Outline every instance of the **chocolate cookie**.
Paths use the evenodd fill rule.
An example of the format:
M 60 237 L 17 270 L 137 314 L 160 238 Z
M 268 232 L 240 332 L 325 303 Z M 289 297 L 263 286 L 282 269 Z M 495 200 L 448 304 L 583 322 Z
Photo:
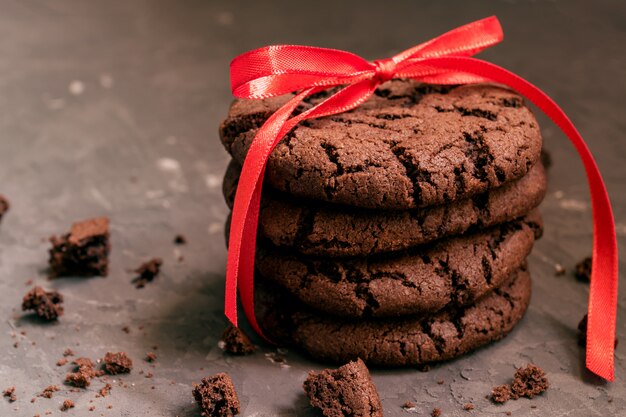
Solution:
M 523 267 L 513 273 L 508 281 L 472 306 L 468 308 L 445 310 L 430 317 L 359 321 L 352 321 L 321 315 L 291 301 L 290 297 L 280 294 L 275 288 L 258 285 L 257 292 L 258 317 L 264 331 L 271 339 L 285 344 L 298 346 L 315 358 L 340 363 L 360 358 L 369 365 L 394 366 L 417 365 L 451 359 L 457 357 L 503 337 L 521 320 L 530 301 L 531 289 L 530 274 Z
M 526 214 L 541 202 L 547 189 L 546 175 L 542 164 L 535 164 L 524 177 L 487 192 L 468 198 L 455 201 L 447 205 L 440 205 L 419 209 L 395 211 L 372 210 L 297 199 L 266 187 L 264 191 L 259 220 L 259 233 L 275 246 L 292 247 L 301 253 L 313 255 L 340 256 L 361 256 L 401 250 L 451 236 L 513 220 Z M 228 204 L 232 209 L 240 168 L 234 160 L 229 166 L 224 178 L 223 191 Z
M 368 101 L 350 112 L 302 122 L 279 143 L 268 161 L 266 179 L 273 187 L 299 197 L 369 208 L 392 209 L 406 209 L 441 204 L 468 197 L 522 177 L 539 160 L 542 141 L 538 125 L 530 109 L 526 107 L 520 95 L 502 87 L 486 84 L 455 86 L 431 86 L 408 80 L 392 80 L 380 86 Z M 220 136 L 225 147 L 235 160 L 242 163 L 252 140 L 261 124 L 291 95 L 265 100 L 238 100 L 232 104 L 227 119 L 220 125 Z M 306 100 L 298 111 L 311 107 L 329 93 L 325 92 Z
M 261 277 L 278 284 L 302 302 L 318 310 L 342 317 L 393 317 L 415 314 L 430 314 L 445 308 L 455 308 L 470 304 L 502 284 L 511 273 L 523 265 L 532 248 L 535 239 L 541 231 L 541 219 L 537 210 L 525 218 L 500 225 L 486 231 L 441 241 L 428 248 L 417 248 L 407 253 L 389 255 L 380 257 L 335 259 L 310 257 L 286 253 L 282 250 L 265 246 L 259 247 L 256 266 Z

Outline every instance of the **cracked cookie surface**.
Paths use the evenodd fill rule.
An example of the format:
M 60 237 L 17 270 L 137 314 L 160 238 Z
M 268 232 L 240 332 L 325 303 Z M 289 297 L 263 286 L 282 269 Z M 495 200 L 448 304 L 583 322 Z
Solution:
M 524 218 L 469 235 L 458 236 L 404 253 L 365 258 L 352 258 L 332 259 L 324 257 L 310 257 L 286 252 L 282 249 L 265 246 L 259 246 L 256 265 L 260 279 L 274 281 L 302 302 L 318 310 L 341 317 L 365 318 L 431 314 L 442 309 L 458 308 L 473 303 L 502 284 L 512 272 L 520 268 L 531 251 L 535 240 L 541 234 L 542 228 L 540 213 L 536 210 Z
M 538 125 L 530 109 L 524 105 L 522 97 L 510 90 L 490 84 L 456 86 L 437 86 L 421 84 L 408 80 L 393 80 L 381 85 L 370 99 L 352 111 L 322 118 L 304 121 L 279 142 L 269 158 L 265 180 L 275 188 L 299 197 L 369 208 L 406 209 L 442 204 L 468 197 L 522 177 L 539 159 L 542 141 Z M 220 137 L 226 149 L 238 162 L 242 163 L 252 140 L 262 123 L 292 96 L 283 96 L 262 100 L 237 100 L 231 106 L 228 117 L 220 125 Z M 326 91 L 306 100 L 297 111 L 303 111 L 328 96 Z
M 513 273 L 503 285 L 471 306 L 466 308 L 445 310 L 432 316 L 384 320 L 352 321 L 322 315 L 289 301 L 289 297 L 281 298 L 281 294 L 272 287 L 257 286 L 257 315 L 264 331 L 273 340 L 299 347 L 317 359 L 340 363 L 360 358 L 369 365 L 390 366 L 411 366 L 452 359 L 503 337 L 521 320 L 529 304 L 531 293 L 530 274 L 523 267 Z
M 263 192 L 259 222 L 259 233 L 277 247 L 292 248 L 303 254 L 336 257 L 369 255 L 402 250 L 437 240 L 445 237 L 469 232 L 513 220 L 526 214 L 541 203 L 547 188 L 546 175 L 542 164 L 535 164 L 524 177 L 487 192 L 468 198 L 455 201 L 449 204 L 409 210 L 397 211 L 371 210 L 314 201 L 300 200 L 267 187 Z M 224 177 L 223 190 L 228 206 L 232 208 L 241 166 L 232 160 Z

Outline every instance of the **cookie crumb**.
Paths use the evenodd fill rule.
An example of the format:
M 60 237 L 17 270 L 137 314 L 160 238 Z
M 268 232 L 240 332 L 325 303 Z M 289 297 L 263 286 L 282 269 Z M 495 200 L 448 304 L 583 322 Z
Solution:
M 247 355 L 255 352 L 256 348 L 247 335 L 239 328 L 232 325 L 229 325 L 223 334 L 221 340 L 223 343 L 223 349 L 227 352 L 236 355 Z
M 523 397 L 531 398 L 542 393 L 549 388 L 549 383 L 544 371 L 534 364 L 527 364 L 527 366 L 517 369 L 515 374 L 513 383 L 511 385 L 511 390 L 515 397 Z
M 185 236 L 181 234 L 177 234 L 174 239 L 174 243 L 177 245 L 183 245 L 187 243 L 187 240 Z
M 148 362 L 155 362 L 157 359 L 157 355 L 153 352 L 148 352 L 147 351 L 145 360 Z
M 63 356 L 65 357 L 70 356 L 74 356 L 74 351 L 73 353 L 72 349 L 68 348 L 63 352 Z
M 95 411 L 96 407 L 95 406 L 91 406 L 87 409 L 90 411 Z
M 428 364 L 422 364 L 417 366 L 418 371 L 423 372 L 429 372 L 430 370 L 430 365 Z
M 578 280 L 586 282 L 590 282 L 591 277 L 592 261 L 592 257 L 587 257 L 575 265 L 575 276 Z
M 61 389 L 57 386 L 55 385 L 51 385 L 47 387 L 39 394 L 40 397 L 47 398 L 49 399 L 53 397 L 53 393 L 58 391 Z
M 544 371 L 534 364 L 528 364 L 524 367 L 518 368 L 515 373 L 514 378 L 512 383 L 499 386 L 493 388 L 491 397 L 494 402 L 499 403 L 504 403 L 511 399 L 516 400 L 521 397 L 531 398 L 542 393 L 549 388 L 549 383 Z
M 126 334 L 130 334 L 130 327 L 128 326 L 123 326 L 122 329 L 122 331 L 126 333 Z
M 103 360 L 104 362 L 104 368 L 106 372 L 112 375 L 123 373 L 129 373 L 132 369 L 133 364 L 131 359 L 127 356 L 125 352 L 116 352 L 118 353 L 107 352 Z
M 403 405 L 402 407 L 405 409 L 411 409 L 416 407 L 416 404 L 411 401 L 406 401 Z
M 97 397 L 105 397 L 109 395 L 112 389 L 112 385 L 110 383 L 106 383 L 104 387 L 101 388 L 96 396 Z
M 76 366 L 75 371 L 67 374 L 65 380 L 66 384 L 74 386 L 80 388 L 85 388 L 90 385 L 92 378 L 96 377 L 101 375 L 95 368 L 93 361 L 85 357 L 81 357 L 74 360 L 73 362 Z
M 496 403 L 502 404 L 506 402 L 512 398 L 512 393 L 510 385 L 506 384 L 492 388 L 491 399 Z
M 73 223 L 69 233 L 61 236 L 53 236 L 49 239 L 52 245 L 49 251 L 49 274 L 50 278 L 65 276 L 79 276 L 83 277 L 100 276 L 108 276 L 108 256 L 110 251 L 109 234 L 109 219 L 105 217 L 99 217 Z
M 432 417 L 440 417 L 442 414 L 442 412 L 440 408 L 434 408 L 431 414 Z
M 152 259 L 142 264 L 136 269 L 133 271 L 139 275 L 131 281 L 137 289 L 142 288 L 148 283 L 151 282 L 159 275 L 162 264 L 163 263 L 161 258 L 152 258 Z
M 511 411 L 507 411 L 506 414 L 507 416 L 511 416 L 512 414 L 512 412 Z
M 202 412 L 203 416 L 225 417 L 240 414 L 240 404 L 230 376 L 225 373 L 219 373 L 207 378 L 203 378 L 200 385 L 195 384 L 192 393 Z
M 60 358 L 56 363 L 57 366 L 63 366 L 67 364 L 69 362 L 67 358 Z
M 63 314 L 64 310 L 62 305 L 63 301 L 63 297 L 58 291 L 47 291 L 39 286 L 35 286 L 23 297 L 22 306 L 22 311 L 33 310 L 37 316 L 45 320 L 50 321 L 56 320 Z
M 15 393 L 16 390 L 15 386 L 13 386 L 8 388 L 3 391 L 3 396 L 7 398 L 9 402 L 15 402 L 17 399 L 17 397 Z
M 336 369 L 328 369 L 318 372 L 311 371 L 303 385 L 312 406 L 320 409 L 324 415 L 357 415 L 377 417 L 383 417 L 382 406 L 376 388 L 371 379 L 368 369 L 360 358 Z
M 467 403 L 463 405 L 463 409 L 466 411 L 470 411 L 475 409 L 475 408 L 474 404 L 470 403 Z
M 70 409 L 75 407 L 75 405 L 73 401 L 69 399 L 65 399 L 67 400 L 64 400 L 62 405 L 61 408 L 62 411 L 66 411 Z
M 436 381 L 438 385 L 442 385 L 444 384 L 444 380 L 442 379 Z

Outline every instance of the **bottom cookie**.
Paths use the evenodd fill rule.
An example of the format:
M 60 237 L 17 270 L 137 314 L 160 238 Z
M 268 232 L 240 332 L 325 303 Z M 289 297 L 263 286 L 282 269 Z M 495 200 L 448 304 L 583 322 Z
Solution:
M 443 311 L 429 317 L 411 317 L 399 319 L 347 321 L 326 316 L 298 304 L 275 287 L 259 282 L 256 294 L 258 310 L 257 317 L 265 333 L 273 340 L 301 348 L 315 358 L 327 361 L 343 363 L 360 358 L 369 365 L 388 366 L 412 366 L 452 359 L 499 339 L 508 334 L 523 316 L 529 304 L 531 293 L 530 276 L 525 266 L 518 270 L 500 287 L 471 306 L 460 309 Z

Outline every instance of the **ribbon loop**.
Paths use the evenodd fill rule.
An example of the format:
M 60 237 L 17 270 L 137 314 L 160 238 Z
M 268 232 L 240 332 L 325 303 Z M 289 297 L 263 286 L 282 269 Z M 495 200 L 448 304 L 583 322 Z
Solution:
M 265 168 L 273 149 L 286 133 L 303 120 L 345 112 L 361 104 L 370 97 L 380 83 L 398 77 L 415 79 L 425 83 L 460 84 L 489 81 L 501 83 L 515 90 L 537 105 L 568 137 L 576 149 L 585 167 L 592 201 L 594 230 L 592 275 L 589 295 L 586 364 L 588 369 L 607 380 L 613 381 L 618 277 L 618 253 L 612 209 L 604 183 L 592 155 L 575 127 L 558 105 L 536 86 L 503 68 L 471 56 L 501 41 L 503 37 L 498 19 L 493 16 L 454 29 L 436 38 L 406 50 L 393 57 L 370 62 L 350 52 L 305 46 L 279 45 L 257 49 L 238 56 L 231 62 L 231 89 L 237 98 L 258 99 L 298 91 L 296 95 L 272 115 L 257 132 L 243 164 L 232 213 L 226 276 L 225 315 L 237 326 L 237 292 L 238 288 L 245 314 L 255 331 L 265 338 L 256 320 L 254 308 L 254 264 L 260 200 Z M 301 101 L 309 95 L 335 85 L 347 86 L 309 110 L 292 117 L 292 113 Z

